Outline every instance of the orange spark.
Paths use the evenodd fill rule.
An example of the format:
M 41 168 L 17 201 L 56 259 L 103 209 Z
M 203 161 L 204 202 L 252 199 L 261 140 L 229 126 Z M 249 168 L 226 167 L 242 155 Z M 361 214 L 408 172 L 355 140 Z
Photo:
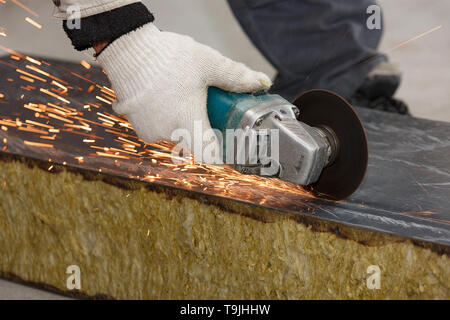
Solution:
M 442 28 L 442 25 L 440 25 L 418 35 L 397 45 L 387 51 L 390 52 L 399 48 L 411 42 L 419 39 L 429 34 Z
M 0 124 L 8 126 L 17 127 L 18 125 L 17 123 L 9 120 L 4 119 L 6 120 L 0 120 Z
M 32 127 L 26 126 L 20 126 L 19 125 L 18 130 L 23 131 L 35 133 L 42 134 L 47 134 L 47 132 L 42 130 L 37 129 Z
M 89 70 L 91 67 L 91 65 L 87 62 L 84 60 L 83 59 L 80 63 L 83 67 Z
M 55 140 L 56 136 L 57 135 L 52 135 L 54 136 L 40 136 L 41 139 L 54 140 Z
M 47 148 L 54 148 L 54 146 L 50 144 L 41 143 L 28 141 L 26 140 L 24 140 L 24 143 L 27 145 L 38 147 Z
M 28 103 L 30 104 L 26 104 L 25 103 L 24 108 L 26 108 L 33 111 L 37 112 L 41 112 L 44 110 L 42 110 L 39 108 L 38 108 L 36 104 Z
M 102 92 L 114 98 L 116 97 L 115 92 L 111 89 L 104 86 L 100 88 L 101 92 Z
M 21 75 L 19 78 L 29 82 L 34 83 L 34 79 Z
M 26 16 L 25 21 L 29 23 L 35 27 L 39 29 L 42 29 L 42 26 L 38 23 L 32 19 L 28 17 L 27 18 Z
M 40 77 L 34 75 L 25 71 L 20 69 L 16 69 L 17 72 L 32 78 L 39 80 L 43 82 L 47 82 L 47 80 Z
M 52 126 L 48 126 L 50 125 L 43 124 L 39 122 L 28 120 L 27 120 L 24 122 L 31 124 L 39 126 L 46 128 L 48 128 L 52 129 L 54 127 Z
M 385 52 L 391 52 L 411 42 L 421 38 L 429 34 L 442 28 L 442 24 L 418 35 L 408 40 L 402 42 L 388 50 Z M 357 67 L 361 65 L 371 61 L 385 54 L 381 53 L 376 55 L 375 55 L 368 58 L 354 66 Z
M 55 77 L 48 73 L 36 67 L 31 65 L 27 65 L 26 68 L 34 71 L 48 77 L 61 83 L 65 85 L 67 85 L 69 84 L 65 81 L 56 77 Z
M 58 82 L 53 80 L 51 83 L 53 85 L 57 86 L 62 89 L 65 94 L 68 90 L 69 89 Z
M 40 88 L 40 91 L 45 93 L 58 99 L 68 104 L 70 104 L 70 101 L 61 97 L 58 95 L 53 93 L 46 89 Z
M 96 100 L 97 99 L 110 105 L 113 104 L 111 102 L 99 96 L 96 96 Z
M 121 137 L 118 137 L 118 140 L 120 140 L 136 146 L 139 147 L 142 145 L 138 143 L 137 143 Z
M 64 122 L 71 123 L 71 124 L 74 123 L 73 121 L 62 117 L 56 115 L 51 113 L 48 113 L 48 116 L 53 118 L 56 119 L 60 120 Z
M 29 8 L 27 7 L 17 0 L 11 0 L 11 2 L 12 2 L 25 10 L 31 14 L 36 17 L 39 17 L 39 15 L 35 12 Z
M 27 60 L 33 63 L 38 65 L 42 65 L 43 64 L 39 61 L 35 59 L 28 56 L 27 55 L 26 60 Z
M 97 152 L 95 153 L 101 156 L 116 158 L 125 159 L 130 159 L 129 157 L 113 154 L 106 153 L 102 152 Z

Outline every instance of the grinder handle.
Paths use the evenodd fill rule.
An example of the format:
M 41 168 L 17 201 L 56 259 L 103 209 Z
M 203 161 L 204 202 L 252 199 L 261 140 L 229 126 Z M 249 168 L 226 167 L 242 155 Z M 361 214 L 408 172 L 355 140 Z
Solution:
M 212 128 L 222 131 L 229 129 L 236 129 L 240 122 L 244 113 L 249 109 L 260 103 L 275 99 L 279 96 L 269 94 L 264 92 L 260 92 L 252 94 L 244 93 L 234 93 L 225 91 L 216 87 L 209 87 L 208 92 L 207 107 L 209 119 L 211 123 Z

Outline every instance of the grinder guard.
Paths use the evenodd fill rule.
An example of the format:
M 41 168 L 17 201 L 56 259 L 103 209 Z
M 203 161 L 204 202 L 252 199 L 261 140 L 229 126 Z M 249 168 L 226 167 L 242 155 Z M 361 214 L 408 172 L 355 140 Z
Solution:
M 320 127 L 329 129 L 337 140 L 338 144 L 338 149 L 335 160 L 324 168 L 322 173 L 318 181 L 308 187 L 318 196 L 335 200 L 343 199 L 354 193 L 362 182 L 364 178 L 368 162 L 368 147 L 366 135 L 360 119 L 350 104 L 340 96 L 332 92 L 325 90 L 312 90 L 303 94 L 296 99 L 294 103 L 300 110 L 299 120 L 313 127 Z

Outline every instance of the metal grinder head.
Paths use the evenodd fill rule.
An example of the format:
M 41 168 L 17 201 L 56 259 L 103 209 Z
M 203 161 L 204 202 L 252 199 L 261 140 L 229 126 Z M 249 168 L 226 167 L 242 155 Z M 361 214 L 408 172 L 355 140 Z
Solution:
M 365 131 L 359 118 L 350 104 L 340 96 L 332 92 L 325 90 L 314 90 L 304 93 L 295 100 L 294 104 L 300 111 L 298 116 L 298 120 L 318 130 L 321 134 L 325 136 L 330 146 L 331 152 L 329 159 L 318 180 L 307 187 L 318 197 L 334 200 L 340 200 L 346 198 L 355 192 L 363 180 L 366 172 L 368 160 L 368 146 Z
M 229 129 L 239 129 L 229 139 L 227 135 L 224 151 L 226 163 L 234 163 L 233 167 L 241 173 L 277 177 L 285 181 L 308 187 L 319 197 L 338 200 L 348 197 L 356 190 L 363 179 L 367 165 L 367 141 L 363 127 L 353 108 L 343 99 L 330 91 L 316 90 L 307 92 L 299 97 L 294 105 L 280 96 L 265 93 L 255 94 L 240 94 L 226 92 L 217 88 L 210 88 L 209 93 L 208 111 L 213 127 L 223 132 Z

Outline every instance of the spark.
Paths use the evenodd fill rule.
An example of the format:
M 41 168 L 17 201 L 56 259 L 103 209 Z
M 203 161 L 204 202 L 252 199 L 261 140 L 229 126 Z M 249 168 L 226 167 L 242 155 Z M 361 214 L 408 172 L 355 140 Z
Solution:
M 95 153 L 101 156 L 116 158 L 123 159 L 129 159 L 129 157 L 113 154 L 111 154 L 103 152 L 97 152 Z
M 35 12 L 17 0 L 11 0 L 11 2 L 12 2 L 25 10 L 29 13 L 36 17 L 39 17 L 39 15 Z
M 73 123 L 73 121 L 62 117 L 56 115 L 51 113 L 49 113 L 48 116 L 53 118 L 56 119 L 60 120 L 64 122 L 71 123 Z
M 29 17 L 27 17 L 26 16 L 25 21 L 29 23 L 35 27 L 39 29 L 42 29 L 42 25 L 41 25 Z
M 122 121 L 121 119 L 113 116 L 112 115 L 110 116 L 100 112 L 97 112 L 98 115 L 102 117 L 107 118 L 111 120 L 116 122 L 118 121 Z
M 29 82 L 34 83 L 35 80 L 31 78 L 24 76 L 20 76 L 20 79 L 22 79 Z
M 115 123 L 112 121 L 105 119 L 99 117 L 98 119 L 104 122 L 102 123 L 109 126 L 114 126 Z
M 35 66 L 27 65 L 26 68 L 50 78 L 53 80 L 58 81 L 60 83 L 65 84 L 63 85 L 67 85 L 69 84 L 65 81 L 56 77 L 55 77 L 44 71 L 43 71 Z
M 17 72 L 32 78 L 39 80 L 43 82 L 47 82 L 47 80 L 41 77 L 39 77 L 37 76 L 20 69 L 16 69 Z
M 401 47 L 402 47 L 411 42 L 419 39 L 425 36 L 442 28 L 442 25 L 433 28 L 418 35 L 417 35 L 410 39 L 402 42 L 391 48 L 386 51 L 387 52 L 391 52 Z M 376 55 L 375 55 L 364 60 L 356 65 L 355 67 L 357 67 L 361 65 L 369 62 L 385 54 L 381 53 Z
M 29 126 L 21 126 L 17 128 L 19 129 L 17 130 L 23 131 L 35 133 L 42 134 L 47 134 L 47 132 L 42 130 L 37 129 Z
M 56 86 L 62 89 L 64 93 L 67 93 L 68 92 L 68 88 L 64 86 L 58 82 L 54 80 L 51 83 L 51 84 Z
M 50 144 L 41 143 L 28 141 L 26 140 L 24 140 L 24 144 L 37 147 L 48 148 L 53 148 L 54 146 Z
M 13 127 L 17 127 L 18 125 L 14 122 L 6 120 L 0 120 L 0 124 Z
M 387 51 L 389 52 L 393 51 L 411 42 L 419 39 L 425 36 L 442 28 L 442 25 L 440 25 L 418 35 L 397 45 Z
M 51 140 L 55 140 L 56 139 L 56 135 L 52 135 L 54 136 L 40 136 L 41 139 Z
M 27 55 L 26 60 L 29 60 L 27 61 L 31 62 L 38 65 L 42 65 L 43 64 L 39 61 L 35 59 L 28 56 Z
M 87 62 L 84 60 L 83 59 L 80 63 L 83 67 L 89 70 L 91 67 L 91 65 Z
M 78 129 L 82 129 L 88 131 L 92 131 L 92 128 L 80 125 L 64 124 L 64 126 L 73 128 Z
M 407 215 L 412 215 L 425 216 L 434 215 L 437 213 L 430 211 L 408 211 L 406 212 L 402 212 L 402 214 Z
M 26 124 L 27 123 L 39 126 L 46 128 L 50 128 L 50 129 L 54 127 L 44 124 L 43 124 L 39 122 L 28 120 L 26 120 Z
M 119 138 L 117 139 L 131 144 L 135 146 L 139 147 L 142 145 L 138 143 L 137 143 L 121 137 L 117 137 Z
M 25 103 L 24 108 L 37 112 L 42 112 L 42 111 L 40 108 L 39 109 L 37 104 L 28 103 L 30 104 L 26 104 Z
M 110 105 L 113 104 L 111 102 L 99 96 L 96 96 L 96 100 L 97 99 L 101 101 Z
M 61 97 L 58 95 L 53 93 L 46 89 L 40 88 L 40 91 L 47 94 L 60 100 L 68 104 L 70 104 L 70 101 Z
M 115 97 L 115 93 L 114 90 L 111 89 L 107 87 L 103 86 L 102 87 L 100 90 L 105 93 L 113 97 Z

